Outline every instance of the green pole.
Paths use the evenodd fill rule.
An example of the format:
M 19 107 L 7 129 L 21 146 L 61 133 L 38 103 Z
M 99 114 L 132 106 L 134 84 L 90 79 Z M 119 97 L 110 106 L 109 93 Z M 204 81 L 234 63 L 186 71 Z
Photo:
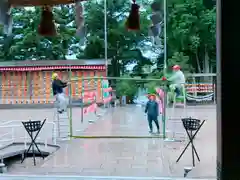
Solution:
M 163 107 L 164 105 L 163 112 L 162 120 L 163 132 L 163 138 L 166 138 L 166 122 L 167 118 L 166 115 L 167 101 L 167 96 L 166 85 L 164 85 L 164 94 Z
M 163 111 L 162 121 L 163 135 L 164 140 L 166 137 L 166 129 L 167 113 L 167 103 L 168 105 L 167 100 L 167 84 L 165 81 L 163 91 L 164 91 L 164 95 L 163 106 L 164 106 Z M 165 59 L 164 66 L 164 72 L 163 70 L 164 77 L 166 77 L 167 71 L 167 54 L 164 54 Z
M 103 100 L 104 96 L 103 83 L 103 76 L 101 76 L 101 96 L 103 104 L 104 104 Z M 105 108 L 105 105 L 104 106 Z
M 70 101 L 69 106 L 69 117 L 70 127 L 69 125 L 70 129 L 70 137 L 74 136 L 73 135 L 72 119 L 72 87 L 70 82 L 69 89 L 69 103 Z M 72 79 L 72 75 L 71 66 L 69 66 L 69 79 L 71 80 Z

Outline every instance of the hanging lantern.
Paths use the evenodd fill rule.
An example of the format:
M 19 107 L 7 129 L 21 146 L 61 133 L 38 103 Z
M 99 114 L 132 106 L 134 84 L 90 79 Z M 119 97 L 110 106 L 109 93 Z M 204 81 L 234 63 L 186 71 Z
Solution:
M 83 11 L 83 7 L 80 1 L 77 1 L 75 4 L 76 17 L 75 18 L 77 27 L 76 34 L 76 35 L 82 39 L 80 41 L 81 45 L 84 41 L 85 36 L 86 32 L 86 28 L 84 26 L 84 20 Z
M 4 25 L 3 26 L 4 35 L 5 34 L 10 35 L 12 32 L 12 21 L 11 10 L 11 6 L 8 2 L 7 0 L 4 0 L 0 1 L 0 24 Z
M 131 5 L 131 10 L 129 14 L 129 16 L 126 22 L 126 26 L 128 30 L 139 30 L 140 28 L 140 19 L 139 10 L 140 6 L 136 4 L 136 0 L 133 0 L 132 7 Z
M 43 36 L 56 36 L 56 34 L 57 34 L 55 25 L 52 11 L 52 8 L 48 6 L 44 6 L 42 9 L 41 19 L 38 29 L 38 33 Z

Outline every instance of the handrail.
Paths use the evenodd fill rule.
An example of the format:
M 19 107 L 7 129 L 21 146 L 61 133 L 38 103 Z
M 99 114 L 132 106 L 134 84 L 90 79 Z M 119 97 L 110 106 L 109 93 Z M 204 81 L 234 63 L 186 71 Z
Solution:
M 89 180 L 113 180 L 111 179 L 118 180 L 123 180 L 121 179 L 128 180 L 169 180 L 214 180 L 218 179 L 214 177 L 208 178 L 187 178 L 173 177 L 175 178 L 167 177 L 135 177 L 117 176 L 85 176 L 67 175 L 18 175 L 20 174 L 16 175 L 4 174 L 2 175 L 0 175 L 0 179 L 9 180 L 7 179 L 11 180 L 25 179 L 25 180 L 29 179 L 33 180 L 34 179 L 40 180 L 38 179 L 45 180 L 54 179 L 54 180 L 58 179 L 59 180 L 82 180 L 80 179 Z
M 0 139 L 5 136 L 10 134 L 8 133 L 10 132 L 6 133 L 0 136 Z
M 14 120 L 12 121 L 8 121 L 1 124 L 0 123 L 0 128 L 10 128 L 12 129 L 11 132 L 10 132 L 3 134 L 0 135 L 0 142 L 5 142 L 9 141 L 10 143 L 10 144 L 14 142 L 16 138 L 15 137 L 15 128 L 23 127 L 23 126 L 19 124 L 15 125 L 9 125 L 7 124 L 16 123 L 21 123 L 21 121 Z M 53 144 L 55 145 L 57 144 L 56 139 L 57 135 L 56 124 L 53 122 L 46 122 L 46 124 L 49 124 L 53 126 L 52 137 Z M 29 138 L 26 131 L 24 129 L 24 136 L 21 136 L 17 138 L 20 139 L 24 139 L 24 143 L 25 149 L 27 146 L 27 141 Z M 46 147 L 48 143 L 48 140 L 47 137 L 44 141 L 45 145 Z M 12 137 L 10 138 L 1 138 L 6 136 L 8 135 Z M 41 133 L 39 137 L 36 139 L 41 139 Z

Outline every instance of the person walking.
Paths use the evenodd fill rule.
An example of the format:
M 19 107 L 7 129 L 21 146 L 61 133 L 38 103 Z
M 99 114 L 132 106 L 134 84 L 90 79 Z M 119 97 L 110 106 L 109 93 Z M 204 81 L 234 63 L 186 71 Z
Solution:
M 63 88 L 67 87 L 68 83 L 67 82 L 63 82 L 59 77 L 57 73 L 53 73 L 52 76 L 52 88 L 53 94 L 56 98 L 56 100 L 58 104 L 58 113 L 62 114 L 63 112 L 67 110 L 67 106 L 68 104 L 67 100 L 63 91 Z
M 156 101 L 156 96 L 152 94 L 153 95 L 149 95 L 149 100 L 146 105 L 145 112 L 146 114 L 147 112 L 147 116 L 149 127 L 149 133 L 153 133 L 153 129 L 152 122 L 154 121 L 155 124 L 157 128 L 157 134 L 160 134 L 159 122 L 158 121 L 159 110 L 158 103 Z

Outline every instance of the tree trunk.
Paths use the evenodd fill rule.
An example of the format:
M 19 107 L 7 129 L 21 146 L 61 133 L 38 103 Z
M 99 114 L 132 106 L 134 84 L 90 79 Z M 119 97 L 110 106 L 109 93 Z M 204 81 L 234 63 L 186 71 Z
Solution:
M 196 53 L 196 59 L 197 65 L 198 73 L 201 73 L 201 68 L 199 59 L 198 54 L 198 50 Z
M 119 77 L 120 75 L 119 61 L 115 58 L 113 58 L 112 61 L 112 73 L 111 73 L 113 77 Z
M 209 56 L 207 49 L 207 47 L 205 47 L 205 51 L 204 64 L 204 73 L 210 73 L 210 69 Z M 211 77 L 205 76 L 204 81 L 206 82 L 207 80 L 207 82 L 211 80 Z
M 118 60 L 114 57 L 112 60 L 112 66 L 111 64 L 112 68 L 111 67 L 112 71 L 111 73 L 113 77 L 120 77 L 120 71 L 119 64 L 119 60 Z M 112 87 L 114 88 L 116 85 L 116 80 L 112 79 L 113 80 L 109 80 Z

